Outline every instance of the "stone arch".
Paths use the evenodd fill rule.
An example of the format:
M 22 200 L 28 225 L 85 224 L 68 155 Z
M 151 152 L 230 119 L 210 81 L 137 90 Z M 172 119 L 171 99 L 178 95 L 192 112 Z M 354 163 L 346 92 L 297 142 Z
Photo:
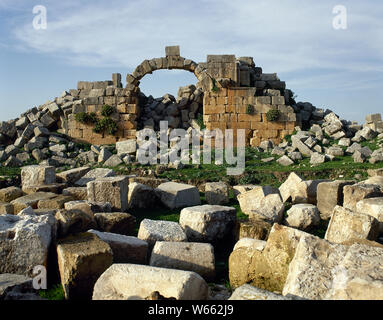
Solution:
M 132 74 L 128 74 L 126 78 L 126 94 L 129 98 L 130 104 L 130 110 L 135 110 L 136 119 L 140 115 L 139 101 L 138 97 L 140 92 L 139 84 L 140 86 L 140 80 L 146 75 L 158 70 L 171 70 L 176 69 L 191 72 L 195 75 L 198 81 L 196 87 L 201 89 L 204 92 L 212 88 L 215 84 L 213 78 L 208 73 L 206 67 L 206 63 L 197 63 L 192 60 L 180 56 L 180 50 L 179 46 L 165 47 L 166 56 L 149 60 L 145 60 L 139 65 L 136 68 Z

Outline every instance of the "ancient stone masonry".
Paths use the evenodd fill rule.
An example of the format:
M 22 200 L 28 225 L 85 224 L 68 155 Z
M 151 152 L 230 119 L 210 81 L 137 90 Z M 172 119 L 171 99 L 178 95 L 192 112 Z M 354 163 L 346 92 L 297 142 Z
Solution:
M 77 90 L 69 90 L 73 100 L 62 107 L 64 115 L 61 126 L 66 134 L 77 140 L 94 144 L 108 144 L 123 140 L 135 138 L 136 130 L 145 127 L 151 127 L 158 130 L 159 121 L 166 120 L 171 128 L 188 128 L 192 120 L 196 118 L 200 112 L 203 113 L 203 122 L 208 130 L 221 129 L 223 133 L 227 129 L 234 129 L 234 140 L 236 135 L 236 129 L 244 129 L 246 134 L 246 143 L 255 146 L 266 140 L 271 140 L 276 143 L 280 143 L 285 136 L 293 131 L 295 126 L 299 124 L 295 109 L 289 105 L 296 102 L 292 99 L 292 92 L 286 89 L 285 82 L 281 81 L 276 74 L 263 74 L 261 68 L 255 66 L 253 58 L 249 57 L 237 58 L 233 55 L 208 55 L 206 62 L 198 63 L 180 56 L 180 50 L 178 46 L 166 47 L 166 56 L 143 61 L 134 71 L 126 76 L 126 87 L 122 89 L 121 74 L 113 74 L 113 80 L 100 82 L 79 82 Z M 141 93 L 139 88 L 140 80 L 146 75 L 161 69 L 182 69 L 194 73 L 198 81 L 196 86 L 190 86 L 180 89 L 178 98 L 167 95 L 159 99 L 148 98 Z M 118 129 L 115 135 L 94 132 L 91 125 L 80 123 L 75 119 L 75 115 L 81 112 L 101 114 L 103 105 L 108 105 L 114 107 L 116 112 L 110 116 L 117 124 Z M 274 109 L 279 111 L 277 118 L 269 122 L 266 117 L 267 112 Z

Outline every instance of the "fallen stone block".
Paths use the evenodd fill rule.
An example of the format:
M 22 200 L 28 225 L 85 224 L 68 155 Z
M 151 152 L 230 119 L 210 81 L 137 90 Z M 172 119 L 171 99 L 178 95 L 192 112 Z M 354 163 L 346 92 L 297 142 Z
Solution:
M 375 218 L 379 223 L 379 229 L 380 233 L 383 233 L 383 197 L 378 197 L 380 198 L 374 198 L 364 199 L 356 203 L 356 210 L 357 212 L 369 215 Z
M 112 265 L 113 259 L 113 254 L 110 246 L 95 235 L 90 233 L 83 233 L 78 235 L 68 237 L 59 241 L 57 247 L 57 255 L 61 281 L 65 294 L 66 299 L 86 299 L 91 297 L 94 286 L 98 278 Z
M 98 230 L 105 232 L 107 232 L 124 235 L 133 235 L 135 230 L 136 222 L 136 218 L 129 213 L 117 212 L 110 212 L 106 213 L 96 213 L 94 216 L 98 226 Z
M 212 281 L 215 277 L 215 264 L 214 249 L 211 244 L 203 243 L 177 242 L 169 242 L 157 241 L 152 251 L 150 261 L 151 266 L 195 272 L 205 279 L 207 281 Z
M 148 266 L 129 264 L 114 264 L 102 274 L 95 284 L 93 294 L 93 300 L 141 300 L 146 299 L 156 292 L 165 299 L 188 300 L 205 300 L 208 296 L 208 286 L 201 276 L 193 272 L 161 268 Z
M 332 214 L 334 208 L 338 205 L 343 207 L 343 197 L 344 199 L 343 190 L 344 186 L 348 185 L 352 185 L 356 182 L 352 181 L 338 180 L 336 181 L 326 182 L 322 182 L 318 185 L 317 192 L 317 206 L 320 212 L 321 219 L 328 220 Z
M 216 243 L 230 235 L 235 225 L 236 219 L 236 209 L 232 207 L 211 205 L 202 205 L 186 208 L 184 208 L 181 212 L 179 221 L 186 234 L 189 241 L 204 242 L 211 242 Z
M 107 202 L 111 203 L 114 210 L 122 211 L 126 211 L 128 208 L 128 189 L 129 181 L 127 176 L 119 176 L 115 177 L 100 178 L 96 180 L 92 181 L 87 184 L 88 201 L 99 202 Z
M 40 265 L 47 266 L 48 251 L 52 238 L 52 228 L 55 224 L 54 218 L 48 215 L 42 216 L 32 216 L 28 215 L 24 216 L 4 215 L 0 215 L 0 259 L 2 262 L 0 265 L 0 273 L 11 273 L 29 276 L 33 276 L 33 267 Z
M 103 241 L 109 244 L 112 250 L 113 254 L 113 263 L 124 263 L 143 264 L 147 264 L 148 243 L 135 237 L 112 233 L 106 232 L 102 232 L 94 230 L 90 230 L 87 232 L 95 234 Z
M 148 242 L 150 247 L 153 247 L 156 241 L 167 241 L 186 242 L 187 238 L 186 234 L 178 223 L 170 221 L 158 221 L 147 219 L 145 219 L 141 222 L 138 233 L 138 238 Z
M 164 205 L 170 209 L 172 209 L 200 205 L 201 201 L 198 189 L 194 186 L 179 183 L 171 182 L 167 182 L 160 185 L 155 189 L 161 201 Z
M 21 173 L 21 178 L 22 188 L 39 185 L 47 185 L 56 183 L 56 178 L 55 167 L 51 166 L 43 166 L 33 165 L 31 166 L 27 166 L 22 168 Z
M 356 184 L 343 186 L 343 191 L 344 197 L 343 206 L 352 211 L 356 211 L 356 204 L 361 200 L 368 198 L 383 197 L 383 188 L 378 185 L 360 183 Z
M 82 178 L 75 182 L 75 185 L 78 186 L 82 187 L 86 186 L 88 182 L 93 181 L 97 179 L 107 177 L 111 177 L 115 176 L 115 172 L 111 169 L 101 168 L 97 168 L 90 171 L 82 177 Z
M 59 195 L 55 197 L 54 198 L 41 200 L 38 203 L 37 208 L 40 209 L 60 209 L 64 208 L 64 204 L 67 202 L 74 200 L 71 196 L 61 195 Z
M 265 240 L 267 239 L 269 234 L 272 227 L 272 224 L 262 220 L 258 219 L 250 219 L 252 220 L 244 221 L 238 221 L 235 228 L 235 240 L 237 241 L 243 238 L 251 238 L 261 240 Z
M 242 212 L 246 214 L 251 218 L 258 218 L 270 222 L 280 222 L 282 219 L 284 210 L 284 206 L 279 190 L 275 188 L 268 186 L 260 186 L 238 196 L 238 199 Z
M 23 196 L 23 193 L 21 189 L 17 187 L 11 186 L 11 187 L 0 189 L 0 201 L 5 202 L 10 202 L 18 198 Z
M 68 235 L 73 234 L 84 232 L 90 229 L 95 229 L 97 226 L 93 216 L 80 210 L 75 209 L 69 210 L 62 209 L 58 211 L 55 215 L 58 225 L 58 234 L 60 237 L 64 237 Z
M 149 186 L 139 183 L 134 182 L 129 184 L 128 199 L 128 208 L 136 208 L 140 209 L 153 208 L 157 206 L 159 200 L 157 195 L 153 188 Z
M 71 187 L 64 189 L 62 192 L 63 195 L 71 196 L 74 200 L 87 200 L 87 188 L 85 187 Z
M 287 217 L 285 218 L 285 222 L 287 226 L 295 228 L 302 230 L 309 230 L 319 225 L 320 221 L 320 216 L 318 208 L 316 206 L 309 204 L 294 204 L 287 212 Z
M 12 201 L 11 203 L 14 207 L 14 213 L 16 214 L 23 209 L 28 207 L 29 206 L 30 206 L 35 209 L 37 209 L 39 201 L 44 200 L 51 199 L 57 197 L 57 194 L 48 192 L 37 192 L 32 194 L 24 196 L 23 196 Z
M 336 243 L 343 243 L 351 240 L 358 239 L 364 239 L 373 241 L 377 239 L 379 232 L 379 224 L 377 220 L 373 217 L 369 215 L 362 213 L 357 213 L 342 207 L 336 206 L 331 217 L 325 236 L 325 239 L 331 242 Z
M 228 203 L 229 201 L 229 195 L 228 186 L 223 182 L 211 182 L 205 184 L 205 192 L 206 202 L 211 205 L 224 205 Z
M 65 183 L 69 185 L 71 185 L 75 183 L 75 182 L 79 180 L 90 171 L 90 167 L 80 167 L 82 168 L 77 168 L 65 171 L 57 174 L 56 177 L 58 181 L 58 182 Z

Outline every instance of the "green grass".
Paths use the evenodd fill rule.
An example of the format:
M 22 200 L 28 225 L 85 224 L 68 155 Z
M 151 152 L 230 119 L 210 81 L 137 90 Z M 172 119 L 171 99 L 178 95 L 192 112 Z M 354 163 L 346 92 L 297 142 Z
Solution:
M 62 284 L 57 284 L 55 285 L 54 285 L 50 288 L 46 290 L 40 290 L 39 293 L 40 297 L 50 300 L 65 300 L 65 296 L 64 291 L 61 285 Z

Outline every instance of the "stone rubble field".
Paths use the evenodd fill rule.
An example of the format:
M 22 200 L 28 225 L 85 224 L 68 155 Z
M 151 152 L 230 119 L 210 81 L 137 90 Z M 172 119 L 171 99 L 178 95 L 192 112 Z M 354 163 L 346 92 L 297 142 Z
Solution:
M 239 185 L 231 187 L 224 182 L 206 182 L 203 187 L 204 197 L 199 196 L 201 191 L 197 186 L 155 178 L 142 178 L 132 175 L 119 175 L 111 169 L 102 168 L 80 167 L 60 172 L 52 165 L 29 165 L 21 168 L 21 184 L 0 189 L 0 300 L 25 300 L 44 299 L 32 288 L 33 268 L 40 265 L 47 267 L 49 278 L 61 282 L 66 299 L 123 300 L 138 299 L 147 300 L 166 299 L 189 300 L 268 300 L 383 299 L 383 169 L 368 170 L 369 178 L 363 181 L 343 180 L 304 180 L 293 171 L 279 188 L 256 185 Z M 180 210 L 178 222 L 135 216 L 128 212 L 149 212 L 160 206 L 169 211 Z M 226 259 L 228 283 L 221 282 L 218 260 L 223 249 L 228 253 Z M 247 216 L 246 220 L 238 218 L 238 209 L 229 205 L 229 193 L 233 191 L 241 212 Z

